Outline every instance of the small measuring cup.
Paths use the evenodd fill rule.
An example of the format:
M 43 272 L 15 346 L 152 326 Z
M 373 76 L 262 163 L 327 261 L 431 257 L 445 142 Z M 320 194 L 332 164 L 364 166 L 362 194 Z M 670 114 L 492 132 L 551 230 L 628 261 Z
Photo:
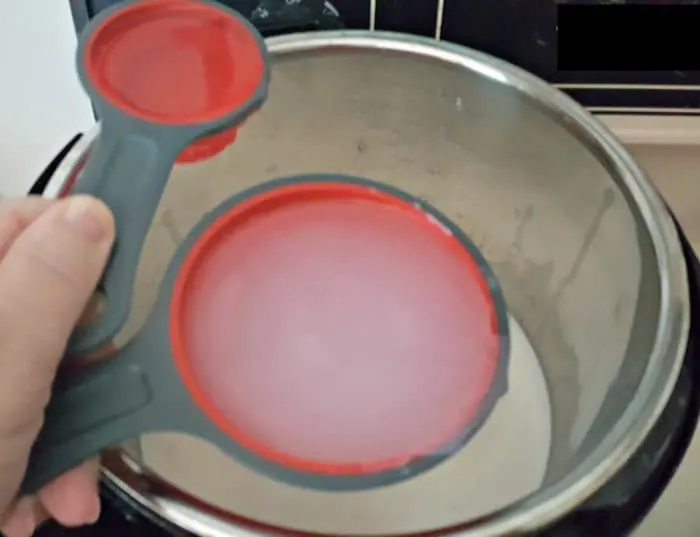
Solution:
M 77 55 L 80 78 L 102 123 L 100 135 L 91 149 L 88 159 L 71 192 L 89 194 L 103 199 L 115 214 L 117 241 L 101 282 L 101 287 L 107 299 L 105 308 L 93 323 L 75 333 L 69 344 L 69 354 L 85 354 L 102 346 L 116 335 L 128 317 L 136 269 L 145 237 L 174 163 L 178 158 L 190 161 L 210 156 L 232 140 L 237 126 L 264 103 L 267 93 L 270 73 L 263 39 L 248 21 L 236 12 L 217 3 L 203 0 L 131 0 L 105 10 L 88 25 L 81 36 Z

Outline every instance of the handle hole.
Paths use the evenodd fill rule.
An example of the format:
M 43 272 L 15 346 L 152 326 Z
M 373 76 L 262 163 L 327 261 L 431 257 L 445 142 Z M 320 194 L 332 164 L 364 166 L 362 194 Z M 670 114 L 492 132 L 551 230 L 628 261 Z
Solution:
M 88 302 L 78 322 L 78 327 L 86 327 L 96 322 L 104 311 L 106 305 L 107 299 L 105 292 L 102 288 L 98 288 Z

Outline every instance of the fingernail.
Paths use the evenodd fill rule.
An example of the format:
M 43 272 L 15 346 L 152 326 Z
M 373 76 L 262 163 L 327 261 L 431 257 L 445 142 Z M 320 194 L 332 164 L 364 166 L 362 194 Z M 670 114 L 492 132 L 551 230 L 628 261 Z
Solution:
M 87 196 L 75 196 L 66 200 L 66 205 L 62 215 L 65 222 L 75 229 L 92 242 L 99 243 L 105 240 L 111 233 L 113 226 L 112 216 L 105 204 L 97 199 Z

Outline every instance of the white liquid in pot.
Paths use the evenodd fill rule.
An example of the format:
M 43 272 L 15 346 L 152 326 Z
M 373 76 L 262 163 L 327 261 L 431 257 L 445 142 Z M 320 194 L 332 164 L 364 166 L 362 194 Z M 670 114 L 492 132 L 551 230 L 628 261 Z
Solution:
M 546 383 L 535 352 L 519 324 L 510 318 L 511 350 L 508 393 L 501 399 L 488 422 L 463 450 L 434 470 L 398 485 L 363 493 L 326 493 L 311 491 L 280 484 L 248 470 L 203 441 L 179 435 L 162 433 L 146 436 L 142 441 L 143 456 L 150 468 L 176 485 L 208 502 L 235 514 L 280 527 L 326 534 L 395 534 L 426 531 L 467 521 L 506 506 L 539 488 L 544 478 L 551 445 L 551 410 Z

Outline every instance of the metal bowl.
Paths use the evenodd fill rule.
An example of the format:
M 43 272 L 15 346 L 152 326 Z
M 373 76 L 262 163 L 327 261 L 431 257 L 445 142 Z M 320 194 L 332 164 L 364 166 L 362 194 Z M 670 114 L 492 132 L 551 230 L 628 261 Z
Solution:
M 405 489 L 390 489 L 361 495 L 325 494 L 289 487 L 251 473 L 200 442 L 163 433 L 111 453 L 105 461 L 105 479 L 117 492 L 157 519 L 199 535 L 216 537 L 276 534 L 405 535 L 428 531 L 459 536 L 504 536 L 537 530 L 571 512 L 602 487 L 633 454 L 656 421 L 676 381 L 686 344 L 689 316 L 687 280 L 679 240 L 663 202 L 625 150 L 603 126 L 568 97 L 528 73 L 489 56 L 465 48 L 408 35 L 343 31 L 291 35 L 267 40 L 274 64 L 269 101 L 243 128 L 235 145 L 206 163 L 176 167 L 146 245 L 139 272 L 133 316 L 123 338 L 129 338 L 148 315 L 161 274 L 176 245 L 201 215 L 235 192 L 276 176 L 315 173 L 341 173 L 380 180 L 423 198 L 454 221 L 477 244 L 500 280 L 512 317 L 532 345 L 545 379 L 547 432 L 533 422 L 500 432 L 491 445 L 515 456 L 531 450 L 541 436 L 552 436 L 542 443 L 542 475 L 535 484 L 478 509 L 468 495 L 488 488 L 490 479 L 512 480 L 511 470 L 499 463 L 490 467 L 483 450 L 475 462 L 489 470 L 477 474 L 446 466 L 441 475 L 450 483 L 425 486 L 417 479 Z M 58 171 L 50 187 L 57 194 L 84 155 L 98 131 L 84 137 Z M 510 371 L 510 386 L 520 387 L 529 382 L 517 371 Z

